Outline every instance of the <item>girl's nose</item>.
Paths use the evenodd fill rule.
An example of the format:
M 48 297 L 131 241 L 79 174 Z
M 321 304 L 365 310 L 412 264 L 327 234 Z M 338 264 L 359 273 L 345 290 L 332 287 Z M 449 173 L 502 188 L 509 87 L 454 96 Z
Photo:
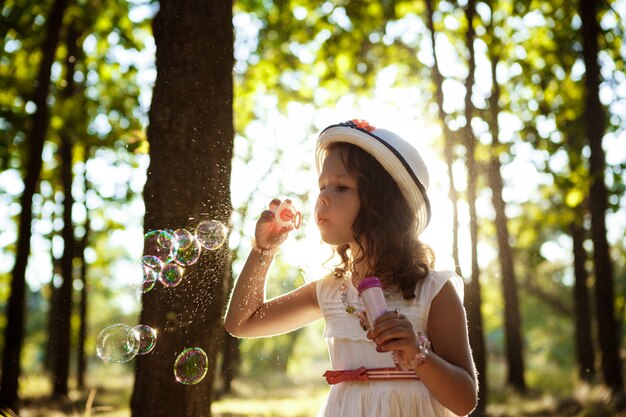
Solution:
M 318 205 L 322 206 L 328 204 L 328 198 L 325 192 L 325 190 L 321 190 L 319 194 L 317 200 Z

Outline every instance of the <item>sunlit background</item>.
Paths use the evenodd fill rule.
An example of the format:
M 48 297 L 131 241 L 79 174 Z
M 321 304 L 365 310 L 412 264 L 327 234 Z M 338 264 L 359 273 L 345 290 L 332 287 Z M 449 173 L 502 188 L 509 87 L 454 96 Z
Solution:
M 442 131 L 432 102 L 420 100 L 424 96 L 420 86 L 398 87 L 404 74 L 395 65 L 389 65 L 378 72 L 375 87 L 368 95 L 346 93 L 334 106 L 319 107 L 316 103 L 290 103 L 282 112 L 276 96 L 259 93 L 255 103 L 256 118 L 235 136 L 235 157 L 232 162 L 232 203 L 235 209 L 229 228 L 231 232 L 229 245 L 235 255 L 233 270 L 236 277 L 242 267 L 251 244 L 256 219 L 272 198 L 290 198 L 303 214 L 303 227 L 292 234 L 282 247 L 278 265 L 272 272 L 271 279 L 277 290 L 319 278 L 328 272 L 330 251 L 322 243 L 311 214 L 318 189 L 313 156 L 317 134 L 328 125 L 355 118 L 368 120 L 372 125 L 392 130 L 415 145 L 428 166 L 430 176 L 429 193 L 433 216 L 421 239 L 435 250 L 438 269 L 456 269 L 452 257 L 452 214 L 447 171 L 442 155 Z M 101 149 L 87 164 L 75 163 L 74 194 L 77 200 L 72 213 L 75 224 L 83 224 L 86 216 L 84 201 L 91 214 L 91 228 L 107 237 L 86 250 L 86 260 L 93 268 L 90 273 L 105 277 L 108 298 L 95 301 L 120 310 L 120 317 L 134 317 L 141 308 L 139 291 L 129 284 L 133 279 L 126 274 L 128 264 L 137 261 L 142 255 L 144 205 L 141 197 L 149 161 L 146 145 L 131 154 L 121 149 Z M 556 172 L 568 163 L 565 155 L 548 155 L 518 137 L 523 123 L 518 114 L 504 112 L 500 114 L 500 141 L 511 144 L 511 158 L 503 165 L 504 195 L 509 216 L 520 216 L 522 202 L 541 199 L 538 188 L 552 183 L 553 178 L 542 169 L 547 164 Z M 61 258 L 63 241 L 57 232 L 63 227 L 58 196 L 50 183 L 43 179 L 33 209 L 39 215 L 33 220 L 31 253 L 26 276 L 30 291 L 37 292 L 61 277 L 54 273 L 53 257 Z M 110 46 L 107 56 L 122 67 L 138 68 L 136 79 L 142 89 L 136 116 L 146 126 L 152 86 L 156 78 L 154 42 L 148 31 L 137 29 L 137 36 L 145 42 L 143 50 L 130 50 L 120 46 L 118 35 L 112 31 L 107 40 Z M 10 168 L 0 172 L 0 273 L 6 276 L 13 268 L 14 256 L 11 250 L 17 239 L 16 215 L 21 211 L 16 198 L 24 188 L 19 168 Z M 464 108 L 466 64 L 446 36 L 438 36 L 436 51 L 444 77 L 445 108 L 450 114 Z M 252 15 L 238 11 L 235 16 L 235 75 L 243 74 L 253 56 L 261 23 Z M 430 67 L 433 61 L 429 40 L 421 35 L 425 30 L 421 20 L 408 18 L 388 25 L 385 37 L 420 40 L 418 60 Z M 473 101 L 482 108 L 491 91 L 491 71 L 484 45 L 479 39 L 476 43 L 476 81 Z M 626 114 L 626 78 L 622 77 L 612 84 L 601 84 L 600 99 L 612 115 Z M 626 125 L 605 134 L 604 143 L 608 165 L 616 166 L 626 161 Z M 557 239 L 545 242 L 541 248 L 542 256 L 559 264 L 572 265 L 571 241 L 563 235 Z M 470 262 L 469 218 L 466 203 L 460 204 L 460 269 L 469 274 Z M 621 243 L 626 229 L 626 203 L 623 197 L 617 203 L 621 209 L 607 215 L 609 244 Z M 302 344 L 309 345 L 313 373 L 323 371 L 326 348 L 319 336 L 320 326 L 315 325 Z M 522 40 L 529 29 L 547 24 L 540 12 L 510 21 Z M 488 270 L 498 255 L 495 240 L 480 240 L 478 251 L 480 266 Z M 156 12 L 156 5 L 131 1 L 130 19 L 136 23 L 150 20 Z M 626 1 L 613 3 L 614 13 L 603 15 L 602 28 L 616 28 L 618 19 L 626 19 Z M 481 193 L 476 204 L 482 221 L 491 220 L 494 216 L 489 193 Z M 101 113 L 88 127 L 97 135 L 107 136 L 111 129 L 107 115 Z M 543 137 L 560 134 L 554 120 L 540 117 L 536 121 L 539 134 Z M 43 155 L 45 170 L 55 168 L 57 147 L 51 142 L 46 142 Z M 503 84 L 523 71 L 518 64 L 501 66 L 497 78 Z M 454 164 L 455 181 L 460 192 L 465 191 L 466 171 L 463 160 Z M 343 9 L 325 2 L 338 26 L 351 24 Z M 473 127 L 479 141 L 485 144 L 492 143 L 488 127 L 479 121 Z M 310 47 L 292 51 L 305 63 L 314 59 L 314 42 Z M 94 37 L 87 37 L 83 45 L 86 54 L 94 53 L 99 44 Z M 574 280 L 572 267 L 564 267 L 563 282 L 569 285 Z M 580 60 L 574 67 L 572 77 L 584 77 L 584 65 Z M 31 346 L 25 353 L 34 363 L 41 352 Z M 293 11 L 294 19 L 306 18 L 306 9 L 296 7 Z M 123 200 L 128 192 L 132 196 L 123 204 L 110 204 L 104 199 Z M 83 172 L 93 188 L 84 196 Z M 610 71 L 611 61 L 601 55 L 600 60 L 606 71 Z M 62 68 L 55 63 L 52 78 L 61 78 Z M 291 374 L 302 373 L 307 366 L 299 362 Z M 8 52 L 19 46 L 8 42 L 3 47 Z M 93 368 L 111 366 L 95 361 L 90 363 Z M 464 122 L 460 120 L 449 123 L 452 128 L 461 126 Z M 4 299 L 9 289 L 3 284 L 0 290 Z M 302 81 L 286 75 L 285 83 Z M 89 355 L 96 355 L 92 340 Z M 318 99 L 323 100 L 325 92 L 320 90 Z M 451 19 L 445 24 L 456 25 L 457 21 Z M 105 325 L 94 319 L 95 327 Z M 489 13 L 479 6 L 478 13 Z M 247 212 L 236 210 L 246 205 Z

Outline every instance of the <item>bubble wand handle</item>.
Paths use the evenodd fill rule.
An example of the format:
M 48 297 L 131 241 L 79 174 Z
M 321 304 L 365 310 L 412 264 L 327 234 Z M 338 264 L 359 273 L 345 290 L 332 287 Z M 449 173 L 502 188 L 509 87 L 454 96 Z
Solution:
M 375 320 L 381 315 L 387 311 L 387 306 L 382 288 L 382 285 L 377 277 L 367 277 L 360 282 L 357 289 L 362 302 L 368 319 L 372 327 Z

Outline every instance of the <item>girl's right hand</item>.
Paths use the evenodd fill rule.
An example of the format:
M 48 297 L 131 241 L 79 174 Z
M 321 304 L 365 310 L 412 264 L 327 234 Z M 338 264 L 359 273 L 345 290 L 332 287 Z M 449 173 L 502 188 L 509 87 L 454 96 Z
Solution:
M 273 199 L 269 204 L 269 209 L 262 212 L 255 229 L 255 241 L 258 248 L 265 250 L 276 248 L 282 244 L 287 238 L 289 231 L 293 230 L 294 226 L 290 224 L 289 226 L 280 226 L 275 220 L 274 210 L 282 203 L 279 199 Z M 291 204 L 291 200 L 287 199 L 283 202 Z

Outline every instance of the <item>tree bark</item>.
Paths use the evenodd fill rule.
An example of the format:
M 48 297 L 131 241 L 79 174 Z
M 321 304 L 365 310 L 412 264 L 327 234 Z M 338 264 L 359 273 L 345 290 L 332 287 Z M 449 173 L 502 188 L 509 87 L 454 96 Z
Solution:
M 475 0 L 469 0 L 465 10 L 465 15 L 468 27 L 466 35 L 466 47 L 468 51 L 468 73 L 465 83 L 465 125 L 462 129 L 463 140 L 466 150 L 466 166 L 468 178 L 467 191 L 467 199 L 469 208 L 470 222 L 471 252 L 471 279 L 467 287 L 467 294 L 465 301 L 467 312 L 469 337 L 471 346 L 475 356 L 477 371 L 484 375 L 486 371 L 484 333 L 481 309 L 482 301 L 477 249 L 478 243 L 478 220 L 476 207 L 477 185 L 477 166 L 475 156 L 476 140 L 472 130 L 471 123 L 474 107 L 471 99 L 474 82 L 475 60 L 473 43 L 475 36 L 473 21 L 475 13 Z M 485 415 L 486 405 L 482 393 L 478 403 L 472 415 L 477 416 Z M 487 389 L 486 385 L 480 387 L 483 392 Z
M 73 265 L 76 254 L 76 241 L 74 233 L 74 226 L 72 220 L 72 209 L 75 201 L 72 193 L 73 181 L 73 150 L 72 127 L 71 118 L 68 118 L 61 134 L 60 154 L 61 162 L 60 166 L 62 183 L 64 193 L 63 208 L 63 226 L 62 235 L 64 247 L 61 263 L 62 284 L 58 291 L 57 304 L 55 320 L 58 338 L 56 347 L 52 397 L 57 399 L 67 396 L 68 390 L 71 343 L 71 318 L 73 306 L 73 284 L 74 278 Z M 67 33 L 67 42 L 68 56 L 66 62 L 66 73 L 65 77 L 66 87 L 62 95 L 64 100 L 69 100 L 74 94 L 74 74 L 78 35 L 77 31 L 69 27 Z
M 25 171 L 24 190 L 20 199 L 21 209 L 19 221 L 17 248 L 15 263 L 12 273 L 11 288 L 7 309 L 7 325 L 5 329 L 5 340 L 2 365 L 2 375 L 0 381 L 0 408 L 11 409 L 17 412 L 19 399 L 18 394 L 18 382 L 20 371 L 20 358 L 23 342 L 25 318 L 25 310 L 26 284 L 25 275 L 30 249 L 30 242 L 32 218 L 32 200 L 39 180 L 42 164 L 42 153 L 46 134 L 49 122 L 49 115 L 47 100 L 50 84 L 51 69 L 59 40 L 64 13 L 67 7 L 68 0 L 55 0 L 48 19 L 46 34 L 42 48 L 42 58 L 39 68 L 33 98 L 36 108 L 32 122 L 32 129 L 29 136 L 29 158 Z
M 447 123 L 447 115 L 444 109 L 443 77 L 439 68 L 438 59 L 436 53 L 436 40 L 434 22 L 433 18 L 434 12 L 434 8 L 432 0 L 426 0 L 427 16 L 427 26 L 430 32 L 434 63 L 431 72 L 431 77 L 435 90 L 435 97 L 438 109 L 438 114 L 443 132 L 444 140 L 444 158 L 446 163 L 449 182 L 449 194 L 453 211 L 452 228 L 453 237 L 452 246 L 452 254 L 455 265 L 455 272 L 462 277 L 462 272 L 460 267 L 459 246 L 458 234 L 459 230 L 458 213 L 458 206 L 459 194 L 456 187 L 453 172 L 454 154 L 453 149 L 456 142 L 454 133 L 450 129 Z
M 524 375 L 523 344 L 521 333 L 521 318 L 519 309 L 518 284 L 514 267 L 513 251 L 510 242 L 510 236 L 506 211 L 506 204 L 503 198 L 503 182 L 501 174 L 499 130 L 498 118 L 500 111 L 500 87 L 497 81 L 496 70 L 499 58 L 492 52 L 490 58 L 491 64 L 492 86 L 488 122 L 492 140 L 489 165 L 487 176 L 491 191 L 493 205 L 495 213 L 495 221 L 498 249 L 498 257 L 502 279 L 502 292 L 504 303 L 504 327 L 507 368 L 507 384 L 519 392 L 526 392 L 526 385 Z
M 230 199 L 230 177 L 234 135 L 233 122 L 233 51 L 232 2 L 220 0 L 193 0 L 187 1 L 163 0 L 152 25 L 157 49 L 156 55 L 157 75 L 149 117 L 150 121 L 147 134 L 150 145 L 150 162 L 144 194 L 146 209 L 144 230 L 189 228 L 192 232 L 202 215 L 228 224 L 232 209 Z M 138 356 L 134 390 L 131 402 L 132 417 L 193 417 L 210 415 L 210 409 L 216 354 L 221 348 L 223 329 L 222 317 L 230 265 L 228 244 L 216 251 L 204 251 L 198 263 L 185 268 L 183 280 L 177 287 L 169 288 L 160 285 L 144 295 L 140 322 L 156 329 L 159 335 L 156 347 L 150 354 Z M 177 383 L 172 372 L 174 361 L 183 349 L 199 346 L 209 357 L 207 376 L 194 386 Z
M 602 143 L 606 123 L 604 111 L 599 98 L 600 72 L 598 61 L 598 38 L 600 31 L 597 15 L 598 2 L 594 0 L 579 0 L 579 14 L 582 20 L 582 38 L 583 48 L 582 52 L 586 70 L 585 75 L 585 104 L 584 115 L 586 132 L 590 148 L 590 159 L 589 164 L 591 184 L 590 191 L 591 231 L 594 249 L 593 254 L 595 277 L 595 287 L 599 342 L 601 354 L 601 365 L 604 382 L 616 393 L 621 393 L 624 388 L 622 373 L 622 365 L 619 353 L 618 329 L 615 314 L 613 279 L 613 265 L 610 257 L 605 218 L 608 205 L 607 188 L 604 181 L 605 155 Z
M 85 350 L 85 344 L 87 333 L 87 318 L 88 296 L 87 263 L 85 257 L 85 252 L 89 244 L 90 224 L 89 210 L 86 210 L 86 218 L 84 226 L 85 231 L 80 241 L 80 249 L 77 254 L 80 264 L 80 279 L 82 283 L 82 288 L 80 294 L 79 317 L 80 321 L 79 330 L 77 352 L 77 368 L 76 372 L 77 382 L 77 387 L 83 390 L 87 365 Z M 88 185 L 87 179 L 85 175 L 85 196 L 87 195 Z
M 579 378 L 583 381 L 590 383 L 594 381 L 595 377 L 595 352 L 592 341 L 592 334 L 591 325 L 592 325 L 588 283 L 588 274 L 585 265 L 587 259 L 587 255 L 583 245 L 585 233 L 581 223 L 580 218 L 571 223 L 570 229 L 573 242 L 574 268 L 575 282 L 574 281 L 575 346 Z

